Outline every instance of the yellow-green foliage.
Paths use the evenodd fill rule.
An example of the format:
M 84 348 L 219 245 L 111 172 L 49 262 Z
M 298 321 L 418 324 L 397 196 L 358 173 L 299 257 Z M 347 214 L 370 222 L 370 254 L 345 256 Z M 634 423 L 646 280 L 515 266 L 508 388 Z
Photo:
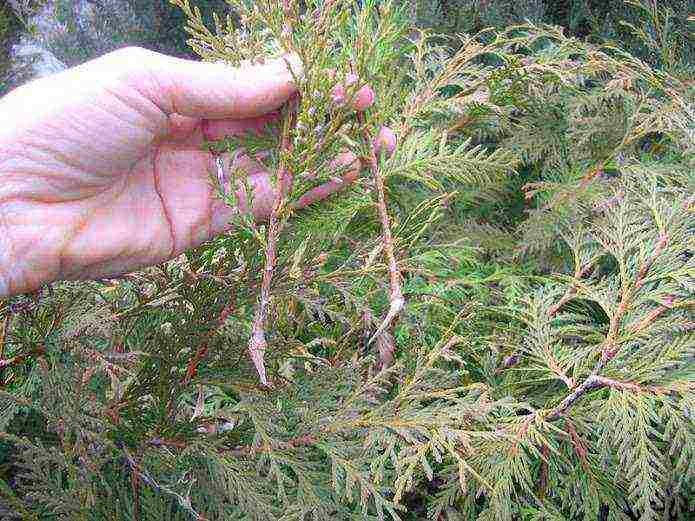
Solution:
M 529 24 L 462 37 L 446 46 L 438 39 L 405 31 L 388 1 L 231 0 L 244 23 L 218 16 L 211 30 L 188 0 L 171 0 L 187 14 L 191 46 L 205 59 L 237 62 L 292 50 L 306 63 L 295 114 L 283 110 L 282 123 L 266 134 L 230 139 L 214 146 L 268 147 L 290 132 L 294 148 L 264 158 L 269 171 L 285 164 L 299 175 L 288 197 L 295 197 L 329 174 L 326 158 L 343 146 L 362 156 L 370 150 L 359 133 L 387 122 L 400 136 L 396 152 L 377 165 L 386 182 L 395 247 L 406 303 L 396 328 L 368 344 L 388 306 L 390 284 L 371 179 L 367 174 L 342 193 L 306 210 L 283 213 L 268 307 L 266 366 L 269 386 L 261 385 L 247 348 L 258 303 L 269 235 L 265 225 L 239 218 L 232 231 L 168 263 L 111 282 L 58 283 L 40 293 L 0 302 L 0 481 L 0 498 L 27 519 L 124 520 L 371 520 L 378 519 L 496 521 L 539 520 L 679 521 L 687 518 L 695 483 L 694 381 L 695 191 L 694 93 L 680 70 L 661 70 L 614 46 L 598 46 L 566 36 L 556 27 Z M 362 121 L 332 106 L 326 68 L 354 72 L 374 86 L 377 102 Z

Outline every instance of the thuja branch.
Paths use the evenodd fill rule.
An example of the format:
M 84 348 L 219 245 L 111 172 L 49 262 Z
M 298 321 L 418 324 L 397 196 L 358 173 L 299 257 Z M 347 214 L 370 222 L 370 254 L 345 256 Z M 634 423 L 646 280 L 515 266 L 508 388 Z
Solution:
M 596 387 L 609 386 L 616 387 L 615 381 L 601 376 L 601 372 L 618 351 L 617 341 L 621 320 L 629 308 L 635 294 L 642 286 L 649 271 L 668 243 L 668 235 L 661 231 L 658 237 L 655 247 L 651 254 L 643 261 L 638 270 L 632 285 L 622 286 L 620 294 L 620 298 L 617 307 L 610 320 L 609 329 L 605 340 L 601 345 L 601 356 L 589 376 L 557 405 L 545 418 L 549 420 L 557 419 L 573 404 L 588 391 Z M 634 389 L 639 387 L 623 385 L 619 388 L 630 388 Z
M 617 352 L 616 341 L 620 322 L 623 316 L 628 309 L 635 292 L 639 290 L 643 284 L 647 273 L 668 243 L 668 236 L 662 232 L 659 236 L 655 248 L 649 257 L 643 262 L 638 271 L 633 285 L 621 289 L 621 298 L 617 308 L 610 321 L 609 328 L 609 332 L 603 346 L 601 360 L 605 363 L 615 356 Z
M 558 302 L 551 306 L 548 310 L 548 316 L 552 318 L 566 303 L 573 299 L 577 292 L 578 286 L 578 281 L 585 276 L 594 263 L 590 262 L 582 266 L 578 265 L 575 271 L 574 276 L 575 281 L 568 288 Z
M 575 281 L 567 288 L 565 292 L 559 300 L 548 308 L 547 313 L 548 318 L 552 319 L 559 310 L 568 302 L 574 298 L 578 291 L 579 280 L 587 274 L 593 265 L 591 261 L 583 265 L 579 264 L 575 270 L 574 277 Z M 546 354 L 548 357 L 548 362 L 549 369 L 561 379 L 569 389 L 573 389 L 576 384 L 573 378 L 567 375 L 561 368 L 550 351 L 546 348 Z M 516 365 L 520 361 L 522 354 L 520 351 L 516 351 L 504 358 L 502 364 L 495 372 L 500 373 L 505 370 Z
M 277 258 L 277 249 L 278 239 L 282 226 L 281 215 L 286 203 L 286 195 L 291 191 L 292 175 L 286 164 L 281 164 L 277 176 L 275 200 L 270 215 L 265 248 L 265 263 L 263 271 L 260 292 L 252 325 L 251 334 L 248 345 L 248 351 L 263 385 L 267 385 L 267 379 L 264 361 L 264 354 L 267 348 L 266 331 L 265 331 L 270 301 L 270 289 Z M 282 132 L 281 158 L 290 152 L 291 148 L 290 133 L 294 123 L 294 111 L 288 107 L 289 112 Z
M 381 222 L 383 245 L 389 273 L 390 285 L 390 292 L 389 299 L 390 303 L 388 312 L 382 323 L 369 341 L 369 345 L 387 330 L 398 316 L 404 306 L 405 302 L 401 286 L 401 276 L 395 256 L 390 220 L 388 213 L 385 191 L 385 185 L 383 176 L 379 169 L 376 154 L 376 147 L 372 146 L 373 141 L 365 124 L 365 116 L 361 113 L 357 113 L 357 120 L 363 128 L 363 135 L 368 148 L 367 162 L 374 181 L 377 198 L 377 207 Z
M 193 508 L 189 497 L 185 497 L 164 485 L 160 484 L 155 480 L 141 467 L 133 456 L 122 443 L 117 443 L 117 447 L 121 449 L 125 460 L 132 473 L 137 476 L 138 480 L 144 482 L 156 491 L 164 493 L 171 496 L 176 499 L 180 507 L 184 509 L 191 517 L 197 521 L 208 521 Z

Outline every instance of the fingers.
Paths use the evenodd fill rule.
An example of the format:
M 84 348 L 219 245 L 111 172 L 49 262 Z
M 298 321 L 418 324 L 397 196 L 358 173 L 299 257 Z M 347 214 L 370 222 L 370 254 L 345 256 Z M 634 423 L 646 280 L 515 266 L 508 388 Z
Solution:
M 142 92 L 166 114 L 178 114 L 191 117 L 215 119 L 232 118 L 253 118 L 277 109 L 297 91 L 290 68 L 297 76 L 301 75 L 301 63 L 297 57 L 290 56 L 270 61 L 263 65 L 246 65 L 239 68 L 233 68 L 223 63 L 200 62 L 176 58 L 138 48 L 128 48 L 120 51 L 119 59 L 134 61 L 141 64 L 140 74 L 135 74 Z
M 220 233 L 230 228 L 230 221 L 233 215 L 250 211 L 257 221 L 266 220 L 270 214 L 277 191 L 268 172 L 261 163 L 263 157 L 252 158 L 238 151 L 235 155 L 222 154 L 224 172 L 228 172 L 232 169 L 243 172 L 246 176 L 245 182 L 238 180 L 233 188 L 239 208 L 231 208 L 220 200 L 214 201 L 212 207 L 212 229 L 214 234 Z M 345 151 L 337 155 L 331 163 L 330 168 L 341 174 L 341 178 L 330 181 L 312 189 L 301 195 L 297 200 L 290 203 L 291 209 L 298 210 L 328 197 L 342 190 L 359 178 L 362 166 L 360 159 L 353 152 Z M 396 136 L 389 127 L 382 127 L 379 133 L 373 141 L 374 153 L 391 155 L 396 148 Z M 247 187 L 251 190 L 252 197 L 248 198 Z M 249 209 L 249 201 L 253 205 Z
M 293 209 L 300 209 L 323 199 L 343 189 L 356 180 L 359 176 L 362 165 L 356 155 L 351 152 L 343 152 L 338 154 L 332 163 L 332 168 L 336 170 L 342 170 L 343 174 L 339 180 L 337 179 L 323 184 L 310 190 L 302 195 L 291 205 Z
M 264 131 L 267 125 L 279 119 L 280 113 L 275 111 L 256 117 L 243 119 L 229 120 L 203 120 L 202 127 L 202 133 L 205 140 L 212 141 L 222 139 L 228 136 L 238 136 L 250 131 L 260 134 Z
M 246 174 L 244 180 L 236 179 L 233 189 L 238 204 L 238 208 L 231 208 L 220 200 L 213 201 L 212 210 L 212 230 L 214 234 L 220 233 L 230 228 L 229 222 L 235 214 L 251 212 L 255 220 L 262 221 L 269 217 L 277 192 L 269 174 L 259 161 L 244 154 L 231 155 L 225 153 L 222 157 L 225 170 L 236 169 Z M 356 155 L 350 152 L 342 152 L 331 162 L 332 168 L 342 173 L 342 180 L 331 181 L 313 189 L 304 194 L 296 201 L 291 204 L 292 209 L 299 209 L 325 198 L 341 190 L 356 180 L 359 176 L 361 164 Z M 247 192 L 247 186 L 251 192 L 251 198 Z
M 343 175 L 338 179 L 323 184 L 310 190 L 304 194 L 296 201 L 291 204 L 293 209 L 300 209 L 323 199 L 343 189 L 353 182 L 359 177 L 362 166 L 362 164 L 355 154 L 346 151 L 339 154 L 332 163 L 332 168 L 336 170 L 344 170 Z M 389 127 L 383 126 L 372 142 L 373 149 L 377 155 L 384 154 L 388 157 L 394 153 L 397 143 L 397 139 L 395 134 Z

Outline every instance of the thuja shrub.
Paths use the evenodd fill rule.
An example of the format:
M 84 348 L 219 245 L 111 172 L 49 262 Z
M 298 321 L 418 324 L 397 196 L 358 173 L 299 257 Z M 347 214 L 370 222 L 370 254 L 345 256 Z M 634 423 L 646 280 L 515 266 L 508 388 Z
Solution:
M 608 41 L 619 42 L 622 47 L 644 60 L 660 66 L 668 65 L 671 59 L 670 54 L 678 53 L 682 59 L 681 65 L 692 64 L 695 57 L 695 40 L 693 36 L 693 24 L 688 18 L 692 13 L 692 2 L 685 0 L 618 0 L 609 2 L 602 0 L 401 0 L 402 4 L 407 6 L 411 17 L 422 27 L 428 27 L 442 33 L 453 34 L 464 32 L 475 32 L 487 27 L 503 29 L 511 25 L 525 22 L 554 24 L 564 27 L 568 34 L 588 39 L 594 42 Z M 644 41 L 650 40 L 659 44 L 657 52 Z M 635 29 L 642 34 L 635 35 Z
M 237 64 L 296 54 L 303 68 L 295 73 L 299 93 L 266 128 L 205 144 L 221 160 L 210 181 L 230 206 L 249 205 L 241 161 L 229 161 L 230 154 L 255 159 L 279 187 L 267 221 L 239 211 L 231 231 L 168 263 L 112 281 L 57 283 L 37 294 L 17 297 L 2 303 L 0 499 L 21 519 L 482 519 L 687 519 L 692 501 L 695 470 L 693 289 L 695 285 L 693 85 L 683 74 L 656 69 L 619 48 L 585 44 L 550 26 L 526 25 L 460 37 L 449 46 L 439 37 L 410 31 L 406 13 L 389 1 L 229 1 L 239 19 L 215 17 L 211 29 L 187 0 L 172 0 L 186 16 L 191 47 L 205 60 Z M 318 195 L 336 191 L 325 201 L 298 208 Z

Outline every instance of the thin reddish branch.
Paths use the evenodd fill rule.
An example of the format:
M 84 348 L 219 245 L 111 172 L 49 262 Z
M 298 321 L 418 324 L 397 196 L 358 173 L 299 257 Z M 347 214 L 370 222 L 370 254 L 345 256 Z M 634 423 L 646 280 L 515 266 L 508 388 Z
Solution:
M 375 151 L 372 145 L 372 139 L 366 126 L 364 114 L 358 112 L 357 116 L 359 124 L 364 128 L 363 137 L 368 146 L 369 151 L 366 159 L 375 183 L 375 188 L 377 195 L 377 206 L 382 228 L 383 245 L 389 273 L 390 282 L 389 309 L 387 315 L 369 342 L 370 344 L 393 324 L 404 306 L 405 302 L 401 286 L 401 276 L 395 256 L 391 226 L 386 200 L 384 179 L 379 169 Z
M 643 330 L 657 318 L 666 311 L 671 308 L 666 306 L 661 305 L 651 311 L 639 322 L 635 325 L 630 328 L 633 333 L 637 333 Z
M 576 295 L 577 289 L 577 284 L 573 283 L 566 291 L 558 302 L 550 307 L 548 310 L 548 316 L 553 317 L 561 307 L 569 301 Z M 575 271 L 574 276 L 575 279 L 580 279 L 588 272 L 592 265 L 590 262 L 582 267 L 578 267 Z
M 182 384 L 186 385 L 197 375 L 197 371 L 200 363 L 207 352 L 210 340 L 215 331 L 221 327 L 228 316 L 232 313 L 233 309 L 232 304 L 229 304 L 222 309 L 213 325 L 208 332 L 204 340 L 190 359 L 188 363 L 186 372 L 182 380 Z
M 556 406 L 545 418 L 550 421 L 558 418 L 584 394 L 593 388 L 607 386 L 623 389 L 638 390 L 644 389 L 636 384 L 623 383 L 600 376 L 600 373 L 607 364 L 618 352 L 617 340 L 621 319 L 630 306 L 631 301 L 635 293 L 642 285 L 649 271 L 668 243 L 668 236 L 661 231 L 654 249 L 651 254 L 642 264 L 639 268 L 632 287 L 622 286 L 620 300 L 617 307 L 610 321 L 608 334 L 601 347 L 601 357 L 588 377 Z
M 621 390 L 627 390 L 635 392 L 655 392 L 656 388 L 641 386 L 633 382 L 627 382 L 619 381 L 605 377 L 597 376 L 595 379 L 600 386 L 609 387 Z
M 657 243 L 651 255 L 642 264 L 639 269 L 632 288 L 624 286 L 621 290 L 621 298 L 617 308 L 610 321 L 608 334 L 603 344 L 601 360 L 603 365 L 613 358 L 617 352 L 616 342 L 620 323 L 622 317 L 629 307 L 630 303 L 635 292 L 641 287 L 648 272 L 665 247 L 668 241 L 668 236 L 661 232 Z

